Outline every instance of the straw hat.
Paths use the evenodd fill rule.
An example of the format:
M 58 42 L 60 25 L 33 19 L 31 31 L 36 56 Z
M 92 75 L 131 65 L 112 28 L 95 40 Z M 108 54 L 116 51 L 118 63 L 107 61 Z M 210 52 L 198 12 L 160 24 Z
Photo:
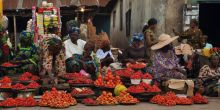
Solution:
M 158 43 L 152 46 L 151 49 L 152 50 L 157 50 L 162 48 L 167 45 L 171 43 L 179 37 L 180 36 L 171 37 L 170 35 L 166 34 L 161 34 L 158 39 Z

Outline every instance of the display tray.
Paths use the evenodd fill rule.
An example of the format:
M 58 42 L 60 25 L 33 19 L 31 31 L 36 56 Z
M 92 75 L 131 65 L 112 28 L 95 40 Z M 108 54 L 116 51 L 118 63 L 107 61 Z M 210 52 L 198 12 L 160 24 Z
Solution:
M 0 68 L 3 69 L 9 69 L 18 68 L 22 65 L 16 65 L 8 67 L 0 65 Z
M 73 97 L 78 98 L 84 98 L 91 97 L 95 95 L 95 93 L 93 94 L 89 94 L 81 95 L 83 94 L 79 95 L 74 95 L 72 94 Z
M 12 90 L 12 88 L 0 88 L 0 92 L 11 92 Z
M 19 92 L 34 92 L 38 90 L 40 88 L 35 88 L 37 89 L 30 89 L 20 90 L 16 90 Z

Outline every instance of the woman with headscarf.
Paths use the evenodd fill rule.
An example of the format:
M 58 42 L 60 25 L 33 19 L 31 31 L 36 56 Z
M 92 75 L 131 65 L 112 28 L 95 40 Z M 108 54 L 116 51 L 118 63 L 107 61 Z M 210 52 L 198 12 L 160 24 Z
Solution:
M 218 53 L 214 53 L 210 58 L 210 63 L 211 64 L 205 65 L 200 69 L 199 76 L 199 80 L 203 86 L 205 90 L 205 94 L 208 95 L 213 96 L 217 96 L 218 91 L 217 90 L 218 86 L 218 82 L 220 78 L 220 57 Z
M 86 43 L 85 41 L 81 40 L 79 35 L 80 33 L 80 32 L 79 28 L 75 25 L 76 26 L 70 27 L 69 31 L 69 35 L 70 39 L 69 39 L 64 42 L 65 48 L 66 64 L 67 68 L 67 72 L 79 72 L 81 67 L 79 66 L 81 65 L 79 60 L 83 53 L 84 47 L 84 46 Z M 78 23 L 74 23 L 76 24 Z
M 20 43 L 18 45 L 18 50 L 15 56 L 15 59 L 14 59 L 16 63 L 18 63 L 22 64 L 22 66 L 23 72 L 27 71 L 32 72 L 37 72 L 37 68 L 38 64 L 37 66 L 38 57 L 37 52 L 37 48 L 33 42 L 33 38 L 34 38 L 33 34 L 31 32 L 23 31 L 22 33 L 21 31 L 20 38 Z
M 99 58 L 101 62 L 101 66 L 104 67 L 104 66 L 108 67 L 110 64 L 114 62 L 114 57 L 112 53 L 110 45 L 110 41 L 106 39 L 102 41 L 100 49 L 97 50 L 96 54 L 97 58 Z
M 57 83 L 57 79 L 60 76 L 64 75 L 66 73 L 65 62 L 64 46 L 63 45 L 60 37 L 55 34 L 55 30 L 58 28 L 53 26 L 48 28 L 48 31 L 50 34 L 45 35 L 43 39 L 40 44 L 41 52 L 41 60 L 40 58 L 42 65 L 41 63 L 40 74 L 43 78 L 46 78 L 48 73 L 49 78 L 54 79 L 56 80 L 55 82 Z
M 147 57 L 152 59 L 152 55 L 153 56 L 151 49 L 149 48 L 156 43 L 155 37 L 155 33 L 157 26 L 158 23 L 156 19 L 154 18 L 150 18 L 152 19 L 148 20 L 148 24 L 144 26 L 143 30 L 142 30 L 143 32 L 145 41 L 144 42 L 146 46 L 146 50 L 147 52 L 145 53 L 149 53 L 147 55 L 149 56 Z
M 138 33 L 134 33 L 136 34 L 133 34 L 131 41 L 131 45 L 124 51 L 123 56 L 123 64 L 126 64 L 128 62 L 134 62 L 138 61 L 143 62 L 147 62 L 147 57 L 146 48 L 144 44 L 143 43 L 144 38 L 143 34 Z
M 184 71 L 179 64 L 179 61 L 176 55 L 175 54 L 172 46 L 171 43 L 179 37 L 170 37 L 172 36 L 165 34 L 161 34 L 158 39 L 158 43 L 152 46 L 151 49 L 156 51 L 154 57 L 153 64 L 154 78 L 160 81 L 162 80 L 177 79 L 184 79 L 186 78 L 183 73 L 184 73 Z

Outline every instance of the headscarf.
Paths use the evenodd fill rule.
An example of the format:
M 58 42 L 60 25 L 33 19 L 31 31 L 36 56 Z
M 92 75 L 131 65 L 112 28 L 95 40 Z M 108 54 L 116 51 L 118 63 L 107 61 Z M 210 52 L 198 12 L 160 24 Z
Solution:
M 23 39 L 32 39 L 33 38 L 33 34 L 31 32 L 23 31 L 20 33 L 20 38 Z
M 134 33 L 131 39 L 130 44 L 131 46 L 133 42 L 137 42 L 138 41 L 139 42 L 144 40 L 144 35 L 140 33 Z

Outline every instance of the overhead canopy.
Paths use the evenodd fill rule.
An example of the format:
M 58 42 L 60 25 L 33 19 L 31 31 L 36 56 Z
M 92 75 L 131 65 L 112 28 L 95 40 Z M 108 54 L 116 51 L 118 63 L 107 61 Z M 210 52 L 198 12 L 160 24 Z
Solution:
M 74 6 L 82 6 L 80 5 L 87 6 L 96 6 L 105 7 L 108 3 L 111 0 L 3 0 L 3 3 L 4 7 L 3 5 L 4 10 L 9 10 L 26 9 L 32 9 L 32 6 L 37 6 L 37 7 L 41 6 L 42 1 L 46 1 L 54 4 L 54 6 L 59 7 L 67 7 L 71 5 Z

